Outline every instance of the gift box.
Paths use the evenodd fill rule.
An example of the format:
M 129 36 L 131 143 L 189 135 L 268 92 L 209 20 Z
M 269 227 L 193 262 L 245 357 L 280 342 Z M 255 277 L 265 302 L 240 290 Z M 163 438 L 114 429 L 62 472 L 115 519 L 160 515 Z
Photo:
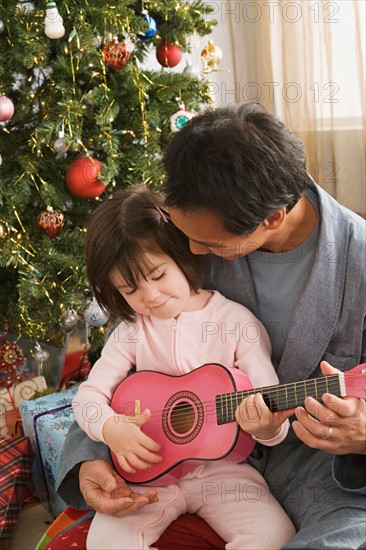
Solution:
M 30 443 L 26 437 L 20 438 L 0 438 L 0 485 L 1 489 L 0 494 L 0 547 L 7 548 L 16 525 L 19 512 L 21 508 L 29 483 L 32 458 L 32 453 Z
M 54 387 L 57 391 L 60 387 L 61 374 L 65 359 L 68 343 L 67 337 L 60 347 L 44 342 L 38 342 L 43 352 L 47 352 L 48 356 L 41 366 L 36 360 L 35 351 L 36 341 L 28 338 L 24 336 L 20 337 L 16 334 L 12 333 L 8 333 L 7 337 L 9 341 L 15 341 L 21 349 L 24 356 L 24 364 L 21 370 L 21 374 L 25 376 L 44 376 L 46 380 L 48 387 Z
M 78 382 L 84 379 L 89 373 L 91 368 L 91 364 L 89 360 L 87 345 L 83 342 L 81 338 L 77 336 L 74 336 L 69 339 L 67 351 L 61 374 L 60 384 L 61 388 L 68 387 L 71 382 Z
M 34 400 L 21 403 L 19 407 L 23 425 L 24 433 L 29 439 L 35 455 L 31 473 L 36 493 L 40 501 L 47 505 L 51 513 L 56 517 L 66 508 L 66 503 L 56 494 L 55 485 L 58 473 L 61 452 L 66 436 L 74 418 L 71 402 L 77 390 L 77 385 L 67 390 L 47 395 Z
M 38 392 L 42 392 L 47 389 L 46 379 L 42 376 L 36 376 L 38 377 L 31 378 L 20 383 L 15 384 L 8 389 L 3 387 L 0 391 L 0 437 L 3 438 L 13 434 L 9 433 L 9 425 L 11 422 L 11 417 L 12 415 L 16 416 L 18 412 L 17 407 L 21 402 L 31 399 Z

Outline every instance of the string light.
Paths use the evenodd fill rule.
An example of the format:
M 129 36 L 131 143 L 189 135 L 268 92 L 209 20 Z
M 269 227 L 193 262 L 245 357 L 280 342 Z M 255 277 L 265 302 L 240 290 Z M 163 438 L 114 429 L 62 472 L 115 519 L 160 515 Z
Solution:
M 68 197 L 64 179 L 68 162 L 63 158 L 57 159 L 55 152 L 70 150 L 70 161 L 78 155 L 90 155 L 93 149 L 96 158 L 105 160 L 105 177 L 111 183 L 107 193 L 112 194 L 121 184 L 118 171 L 126 171 L 128 178 L 126 185 L 137 180 L 155 184 L 157 176 L 149 172 L 160 152 L 160 135 L 169 131 L 167 106 L 177 92 L 173 92 L 169 81 L 138 66 L 146 47 L 137 39 L 135 26 L 141 19 L 137 5 L 122 6 L 120 10 L 108 5 L 94 6 L 92 0 L 85 0 L 83 9 L 76 10 L 75 2 L 56 0 L 59 10 L 54 2 L 45 4 L 47 9 L 55 8 L 63 25 L 61 11 L 69 34 L 58 40 L 56 35 L 45 37 L 44 19 L 46 14 L 44 9 L 35 9 L 31 16 L 18 8 L 5 6 L 6 15 L 11 12 L 12 18 L 4 16 L 6 31 L 2 39 L 8 49 L 27 43 L 22 56 L 13 55 L 15 71 L 17 64 L 26 68 L 19 93 L 14 95 L 18 100 L 18 118 L 15 125 L 0 129 L 5 142 L 15 143 L 17 131 L 19 138 L 22 154 L 17 167 L 8 154 L 9 169 L 5 181 L 10 181 L 9 190 L 14 193 L 14 211 L 8 207 L 9 221 L 1 214 L 0 237 L 12 263 L 21 274 L 19 282 L 20 313 L 16 321 L 19 328 L 46 337 L 48 329 L 61 313 L 65 313 L 71 301 L 76 309 L 78 300 L 73 291 L 85 284 L 85 270 L 83 264 L 61 267 L 69 256 L 74 261 L 85 238 L 86 228 L 76 226 L 85 223 L 84 214 L 96 204 L 79 201 L 75 210 L 76 199 Z M 136 49 L 120 75 L 112 74 L 94 40 L 96 36 L 94 9 L 98 16 L 98 34 L 103 41 L 109 40 L 109 33 L 118 33 L 120 41 L 131 39 L 131 43 Z M 51 203 L 65 214 L 67 230 L 58 236 L 51 246 L 47 246 L 47 236 L 31 224 L 31 215 L 37 220 L 37 213 Z M 188 4 L 170 1 L 165 3 L 154 1 L 145 2 L 145 8 L 169 27 L 175 4 L 177 13 L 187 27 L 193 27 Z M 44 311 L 40 317 L 30 308 L 31 296 L 33 304 L 39 302 Z M 130 166 L 123 153 L 128 157 L 129 150 L 133 149 Z M 32 202 L 32 212 L 24 207 L 23 202 Z M 105 199 L 105 195 L 94 200 L 99 203 Z M 183 31 L 179 28 L 176 34 L 180 39 Z M 18 20 L 16 27 L 13 23 L 15 13 Z M 1 261 L 9 259 L 1 252 Z M 160 82 L 169 83 L 163 89 Z M 25 120 L 24 113 L 29 114 L 29 120 Z M 6 147 L 2 153 L 5 161 Z

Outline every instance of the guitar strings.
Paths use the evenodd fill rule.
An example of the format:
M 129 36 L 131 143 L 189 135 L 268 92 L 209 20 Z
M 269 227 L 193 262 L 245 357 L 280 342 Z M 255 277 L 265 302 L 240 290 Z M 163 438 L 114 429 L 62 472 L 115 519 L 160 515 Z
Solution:
M 277 397 L 277 391 L 271 390 L 273 394 L 272 397 L 267 394 L 270 392 L 265 392 L 266 388 L 254 388 L 256 389 L 246 390 L 224 394 L 217 394 L 225 398 L 226 402 L 221 401 L 220 405 L 226 405 L 231 406 L 234 400 L 237 399 L 240 401 L 236 404 L 239 405 L 243 398 L 247 397 L 249 395 L 240 396 L 240 394 L 247 394 L 252 395 L 256 393 L 262 393 L 266 399 L 270 399 L 274 400 L 273 396 Z M 289 387 L 294 390 L 292 396 L 288 391 L 286 397 L 277 399 L 275 406 L 284 407 L 280 410 L 286 410 L 286 408 L 295 408 L 296 404 L 292 407 L 287 407 L 289 401 L 301 392 Z M 152 409 L 152 415 L 156 414 L 160 414 L 170 410 L 171 407 L 165 407 L 161 409 Z M 181 405 L 178 411 L 184 411 L 184 416 L 187 411 L 192 409 L 193 405 L 189 403 L 186 405 Z M 206 405 L 214 403 L 216 404 L 216 395 L 213 398 L 207 401 L 199 401 L 199 405 Z M 361 389 L 365 386 L 361 385 L 354 388 L 356 389 Z M 328 388 L 339 390 L 338 386 L 335 388 Z M 301 401 L 308 395 L 304 395 Z M 177 418 L 180 413 L 176 413 Z
M 286 394 L 282 399 L 278 394 L 277 386 L 271 387 L 256 388 L 234 392 L 225 393 L 214 396 L 208 401 L 199 401 L 199 403 L 203 405 L 215 402 L 217 397 L 222 397 L 221 404 L 223 404 L 223 399 L 231 403 L 234 399 L 239 399 L 240 401 L 249 395 L 253 395 L 256 393 L 262 393 L 266 399 L 273 399 L 277 396 L 276 405 L 285 407 L 282 410 L 286 409 L 285 405 L 292 399 L 303 391 L 304 392 L 301 401 L 307 396 L 306 388 L 301 387 L 296 389 L 294 388 L 292 383 L 279 386 L 281 391 L 287 386 L 288 386 Z M 327 388 L 339 391 L 338 375 L 335 375 L 337 379 L 328 380 L 328 382 L 337 382 L 336 387 L 331 388 L 329 383 Z M 154 409 L 154 412 L 160 413 L 170 409 L 165 407 L 162 409 Z M 186 406 L 181 406 L 180 410 L 193 408 L 188 402 Z M 354 387 L 356 389 L 362 389 L 363 385 Z M 355 374 L 356 377 L 364 376 L 366 375 L 359 375 Z M 321 393 L 330 393 L 325 391 Z M 287 408 L 293 408 L 292 406 Z
M 288 394 L 288 396 L 284 398 L 275 400 L 273 396 L 264 395 L 264 399 L 275 401 L 274 402 L 272 407 L 278 409 L 271 412 L 279 412 L 299 406 L 299 402 L 303 403 L 303 401 L 307 395 L 304 395 L 300 400 L 298 394 L 296 401 L 293 405 L 289 406 L 289 401 L 295 398 L 295 391 L 292 395 Z M 238 397 L 241 392 L 236 392 L 231 394 L 224 394 L 225 398 L 225 401 L 221 400 L 219 404 L 224 410 L 232 408 L 234 404 L 236 408 L 247 395 Z M 175 419 L 179 418 L 179 416 L 186 416 L 187 411 L 192 410 L 192 408 L 202 406 L 214 404 L 216 409 L 216 397 L 214 397 L 208 401 L 200 401 L 198 405 L 189 403 L 185 405 L 182 404 L 179 408 L 179 412 L 175 412 Z M 163 407 L 165 408 L 151 410 L 153 416 L 169 411 L 173 407 Z M 356 389 L 361 389 L 365 386 L 361 385 L 354 388 Z M 328 393 L 332 393 L 332 388 L 330 387 Z M 258 390 L 254 393 L 265 393 Z M 334 389 L 338 389 L 338 387 Z
M 196 417 L 197 404 L 195 407 L 189 403 L 185 406 L 182 406 L 178 412 L 174 414 L 174 427 L 177 428 L 183 427 L 187 422 L 187 412 L 193 409 Z M 224 413 L 231 418 L 233 423 L 235 420 L 235 411 L 237 407 L 241 403 L 234 403 L 235 409 L 232 408 L 233 403 L 231 401 L 227 404 L 227 408 L 224 404 Z M 169 407 L 168 409 L 157 409 L 151 410 L 152 414 L 149 422 L 161 422 L 162 413 L 169 411 Z M 214 399 L 210 401 L 204 401 L 200 402 L 200 405 L 214 405 L 214 410 L 210 410 L 208 414 L 206 410 L 203 414 L 206 418 L 211 414 L 217 415 L 219 411 L 217 410 L 216 401 Z M 292 408 L 296 408 L 295 407 L 284 407 L 281 409 L 271 411 L 272 413 L 285 411 L 287 409 Z M 361 385 L 356 387 L 356 389 L 365 388 Z M 228 420 L 222 424 L 230 423 L 232 421 Z M 187 433 L 191 430 L 186 430 L 188 431 L 181 433 Z
M 288 403 L 291 399 L 298 398 L 298 394 L 303 390 L 306 398 L 306 389 L 310 389 L 301 386 L 301 382 L 296 382 L 277 386 L 248 389 L 224 394 L 220 394 L 207 401 L 199 401 L 199 403 L 190 403 L 179 405 L 179 411 L 174 414 L 174 426 L 179 427 L 178 419 L 186 419 L 187 415 L 187 411 L 195 410 L 206 405 L 215 405 L 215 412 L 217 415 L 216 397 L 221 396 L 225 399 L 225 402 L 221 401 L 220 405 L 226 413 L 235 405 L 235 409 L 246 396 L 258 393 L 264 394 L 265 399 L 273 400 L 277 396 L 277 400 L 273 405 L 280 408 L 271 412 L 279 412 L 296 406 L 289 407 Z M 332 375 L 327 377 L 316 379 L 310 379 L 302 382 L 307 384 L 315 382 L 328 381 L 328 393 L 332 393 L 331 389 L 339 391 L 339 379 L 338 375 Z M 155 421 L 154 417 L 159 416 L 159 420 L 162 414 L 169 411 L 172 407 L 164 407 L 164 408 L 151 410 L 152 415 L 150 420 Z M 345 374 L 347 378 L 363 378 L 366 374 L 358 373 Z M 286 395 L 283 399 L 278 396 L 278 391 L 283 392 L 285 389 Z M 365 388 L 364 384 L 354 386 L 355 390 Z M 337 388 L 330 388 L 329 383 L 337 383 Z M 232 412 L 235 419 L 235 411 L 230 410 L 230 415 Z M 300 385 L 300 387 L 295 388 L 294 385 Z M 272 397 L 268 394 L 272 393 Z

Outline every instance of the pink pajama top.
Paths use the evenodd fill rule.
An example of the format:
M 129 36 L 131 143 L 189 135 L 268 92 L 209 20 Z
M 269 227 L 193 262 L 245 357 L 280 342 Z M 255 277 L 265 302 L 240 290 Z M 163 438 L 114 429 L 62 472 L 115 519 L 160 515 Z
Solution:
M 218 363 L 227 367 L 237 367 L 248 376 L 254 388 L 279 384 L 278 378 L 270 359 L 271 346 L 268 334 L 261 323 L 247 308 L 222 296 L 219 292 L 215 291 L 205 307 L 199 310 L 183 312 L 175 319 L 167 319 L 138 315 L 133 323 L 121 322 L 112 333 L 103 348 L 101 356 L 94 365 L 87 380 L 82 383 L 73 401 L 73 410 L 78 423 L 91 439 L 104 442 L 102 431 L 105 421 L 116 413 L 108 405 L 115 390 L 133 366 L 138 370 L 150 370 L 177 376 L 185 374 L 207 363 Z M 267 445 L 275 445 L 286 437 L 289 425 L 288 421 L 283 424 L 279 433 L 273 439 L 262 441 Z

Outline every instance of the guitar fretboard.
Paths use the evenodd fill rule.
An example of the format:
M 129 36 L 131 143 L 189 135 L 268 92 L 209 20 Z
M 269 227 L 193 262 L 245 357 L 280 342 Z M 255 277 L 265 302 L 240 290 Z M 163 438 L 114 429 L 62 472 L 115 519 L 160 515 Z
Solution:
M 268 408 L 273 412 L 289 409 L 303 404 L 306 397 L 310 396 L 320 401 L 321 397 L 324 393 L 331 393 L 337 396 L 341 396 L 339 378 L 338 374 L 325 377 L 298 382 L 275 386 L 266 387 L 225 394 L 220 394 L 215 397 L 216 403 L 217 422 L 219 425 L 235 421 L 235 411 L 244 398 L 257 393 L 261 393 Z

